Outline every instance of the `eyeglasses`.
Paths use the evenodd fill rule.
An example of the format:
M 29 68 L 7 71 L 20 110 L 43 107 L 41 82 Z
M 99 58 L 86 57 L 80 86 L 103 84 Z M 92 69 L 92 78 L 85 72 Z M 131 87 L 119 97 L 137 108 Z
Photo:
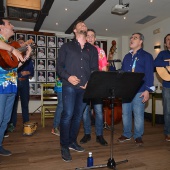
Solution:
M 94 35 L 87 35 L 87 38 L 94 38 L 96 36 Z
M 135 36 L 133 36 L 129 38 L 131 39 L 129 40 L 134 39 L 134 40 L 141 39 Z

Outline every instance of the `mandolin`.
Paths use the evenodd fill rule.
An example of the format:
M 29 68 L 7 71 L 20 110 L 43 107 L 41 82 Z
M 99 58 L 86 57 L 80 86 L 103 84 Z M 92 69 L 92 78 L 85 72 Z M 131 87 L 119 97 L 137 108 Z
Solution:
M 16 56 L 8 51 L 4 50 L 1 49 L 0 52 L 0 67 L 1 67 L 6 70 L 12 69 L 18 67 L 19 62 Z M 27 41 L 23 44 L 26 46 L 22 47 L 20 45 L 17 41 L 13 41 L 13 42 L 8 45 L 10 45 L 19 50 L 23 56 L 26 54 L 24 54 L 27 50 L 26 44 L 27 45 L 33 46 L 33 42 L 34 43 L 32 39 L 31 39 Z

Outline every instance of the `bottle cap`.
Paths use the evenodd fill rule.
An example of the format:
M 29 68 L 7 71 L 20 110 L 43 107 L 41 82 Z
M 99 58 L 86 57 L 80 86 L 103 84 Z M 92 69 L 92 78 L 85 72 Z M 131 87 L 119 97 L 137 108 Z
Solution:
M 92 152 L 89 152 L 89 156 L 92 156 Z

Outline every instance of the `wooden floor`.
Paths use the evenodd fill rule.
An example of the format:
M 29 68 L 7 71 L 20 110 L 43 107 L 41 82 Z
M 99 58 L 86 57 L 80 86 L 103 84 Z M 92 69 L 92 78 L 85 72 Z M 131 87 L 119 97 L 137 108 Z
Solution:
M 73 158 L 72 162 L 66 163 L 61 159 L 59 137 L 51 134 L 52 123 L 52 119 L 48 119 L 46 123 L 46 127 L 42 128 L 40 124 L 40 113 L 36 113 L 30 116 L 31 120 L 38 122 L 38 127 L 36 133 L 32 136 L 23 136 L 23 133 L 21 121 L 21 117 L 19 114 L 18 120 L 18 124 L 16 129 L 13 133 L 9 133 L 9 137 L 4 139 L 4 147 L 9 150 L 13 153 L 11 156 L 7 157 L 0 156 L 0 170 L 73 170 L 77 167 L 86 167 L 86 161 L 89 151 L 93 152 L 94 162 L 95 165 L 103 164 L 107 164 L 109 157 L 110 159 L 110 137 L 111 135 L 109 130 L 104 129 L 104 135 L 109 144 L 109 146 L 102 146 L 98 144 L 95 140 L 94 127 L 92 127 L 93 132 L 92 135 L 92 140 L 86 144 L 81 145 L 87 150 L 82 153 L 71 151 L 72 158 Z M 129 161 L 116 166 L 116 170 L 170 170 L 170 142 L 165 142 L 163 134 L 163 124 L 158 124 L 154 127 L 152 127 L 150 122 L 145 122 L 145 133 L 143 137 L 144 145 L 140 147 L 136 146 L 133 139 L 125 143 L 118 143 L 117 138 L 121 135 L 122 129 L 122 124 L 115 125 L 113 151 L 113 157 L 116 162 L 122 161 L 127 159 Z M 81 125 L 79 136 L 78 134 L 78 142 L 82 138 L 83 134 L 83 129 Z M 106 167 L 104 168 L 95 168 L 98 169 L 110 169 Z

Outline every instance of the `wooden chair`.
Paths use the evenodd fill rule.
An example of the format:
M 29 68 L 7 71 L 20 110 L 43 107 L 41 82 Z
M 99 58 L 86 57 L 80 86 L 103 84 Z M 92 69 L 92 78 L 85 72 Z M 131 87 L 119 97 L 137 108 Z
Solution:
M 45 126 L 45 119 L 48 118 L 54 118 L 55 111 L 57 106 L 57 96 L 55 92 L 54 94 L 54 85 L 56 84 L 46 83 L 48 84 L 42 83 L 41 86 L 41 123 L 44 128 Z

